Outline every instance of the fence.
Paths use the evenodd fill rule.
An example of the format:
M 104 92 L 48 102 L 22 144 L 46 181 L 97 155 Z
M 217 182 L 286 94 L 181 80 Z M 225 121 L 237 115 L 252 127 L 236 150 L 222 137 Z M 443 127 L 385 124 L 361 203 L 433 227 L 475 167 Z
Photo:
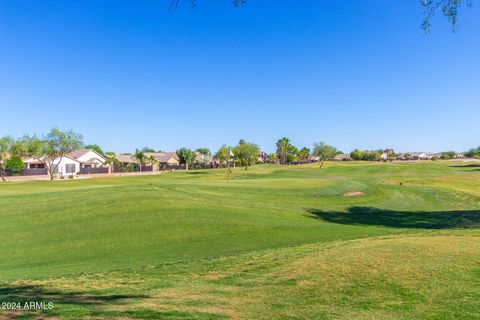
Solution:
M 140 166 L 136 164 L 130 164 L 132 165 L 120 166 L 114 166 L 112 172 L 117 173 L 119 173 L 124 172 L 122 173 L 131 172 L 149 172 L 153 171 L 153 167 L 151 166 Z
M 162 166 L 161 165 L 160 170 L 186 170 L 186 165 L 170 165 L 166 166 Z
M 79 174 L 105 174 L 109 172 L 108 167 L 100 167 L 96 168 L 81 168 Z
M 46 169 L 36 168 L 34 169 L 25 169 L 17 174 L 19 175 L 17 176 L 31 176 L 42 175 L 46 175 L 48 174 L 48 170 Z M 14 175 L 13 172 L 6 170 L 5 169 L 4 174 L 7 176 L 12 176 Z

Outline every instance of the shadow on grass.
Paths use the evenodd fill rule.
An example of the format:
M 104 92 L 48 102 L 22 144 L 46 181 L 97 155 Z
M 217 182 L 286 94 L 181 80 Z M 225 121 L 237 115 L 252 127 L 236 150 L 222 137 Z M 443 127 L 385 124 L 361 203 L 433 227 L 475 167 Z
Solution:
M 148 296 L 142 295 L 91 295 L 78 292 L 65 292 L 58 290 L 46 288 L 38 285 L 23 285 L 19 286 L 9 285 L 0 286 L 0 301 L 5 304 L 12 303 L 17 307 L 20 306 L 19 310 L 1 310 L 3 316 L 7 316 L 6 320 L 16 318 L 27 319 L 41 315 L 44 317 L 52 316 L 51 317 L 62 315 L 62 311 L 66 308 L 75 313 L 89 313 L 88 310 L 94 310 L 94 307 L 119 305 L 124 304 L 133 299 L 139 299 L 148 298 Z M 37 306 L 30 306 L 31 303 L 37 303 Z M 49 302 L 53 307 L 49 309 Z M 10 304 L 11 309 L 14 305 Z
M 306 209 L 310 217 L 333 223 L 354 225 L 377 226 L 381 226 L 397 228 L 439 229 L 468 228 L 476 228 L 480 227 L 480 210 L 464 211 L 440 211 L 436 212 L 416 211 L 399 211 L 387 210 L 370 207 L 351 207 L 345 212 L 338 212 L 324 211 L 316 209 Z
M 451 165 L 450 167 L 459 168 L 470 169 L 474 169 L 471 171 L 480 171 L 480 164 L 466 164 L 464 165 Z
M 84 318 L 107 319 L 186 319 L 217 319 L 224 318 L 220 315 L 205 313 L 195 313 L 177 310 L 155 310 L 135 307 L 133 304 L 151 297 L 146 295 L 138 295 L 120 294 L 116 295 L 94 294 L 87 294 L 79 292 L 64 292 L 56 289 L 52 289 L 37 285 L 23 285 L 19 286 L 9 285 L 3 285 L 0 289 L 0 303 L 4 303 L 6 307 L 10 303 L 10 310 L 0 309 L 0 319 L 36 319 L 61 318 L 80 319 Z M 16 307 L 20 306 L 20 309 L 12 310 L 12 302 Z M 38 303 L 33 307 L 31 303 Z M 51 302 L 51 308 L 48 307 Z
M 480 168 L 480 164 L 466 164 L 462 165 L 451 165 L 451 167 L 462 168 Z

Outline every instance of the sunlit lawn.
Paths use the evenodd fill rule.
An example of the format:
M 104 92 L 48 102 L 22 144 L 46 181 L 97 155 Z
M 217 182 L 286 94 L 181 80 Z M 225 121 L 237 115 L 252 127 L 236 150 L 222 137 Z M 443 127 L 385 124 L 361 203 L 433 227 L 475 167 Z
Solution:
M 480 309 L 480 165 L 446 162 L 404 163 L 361 163 L 330 163 L 320 170 L 317 165 L 291 166 L 261 165 L 246 170 L 236 169 L 231 180 L 227 182 L 225 170 L 191 171 L 152 176 L 64 181 L 11 182 L 0 184 L 0 294 L 0 301 L 53 301 L 54 310 L 12 312 L 1 310 L 8 318 L 34 316 L 162 319 L 167 318 L 256 318 L 349 319 L 476 318 Z

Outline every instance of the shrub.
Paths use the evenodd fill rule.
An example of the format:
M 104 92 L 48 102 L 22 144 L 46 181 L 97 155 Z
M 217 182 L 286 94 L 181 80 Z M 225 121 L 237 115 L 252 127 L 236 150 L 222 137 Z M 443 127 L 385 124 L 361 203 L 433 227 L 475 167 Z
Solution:
M 443 152 L 440 157 L 441 157 L 441 159 L 445 160 L 454 159 L 456 155 L 457 154 L 453 151 L 449 151 L 447 152 Z
M 480 147 L 476 147 L 478 148 L 473 148 L 468 151 L 465 155 L 466 156 L 470 158 L 480 158 Z
M 13 156 L 11 157 L 5 161 L 5 170 L 10 171 L 11 171 L 13 175 L 17 175 L 25 169 L 25 166 L 21 158 L 17 156 Z

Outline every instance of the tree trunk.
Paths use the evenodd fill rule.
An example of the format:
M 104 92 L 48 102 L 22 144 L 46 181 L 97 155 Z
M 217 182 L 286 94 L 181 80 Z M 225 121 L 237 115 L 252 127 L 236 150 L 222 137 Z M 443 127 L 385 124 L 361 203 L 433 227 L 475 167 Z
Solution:
M 3 182 L 6 182 L 7 181 L 4 173 L 3 169 L 0 169 L 0 175 Z
M 322 160 L 320 166 L 320 168 L 322 168 L 324 163 L 324 160 Z

